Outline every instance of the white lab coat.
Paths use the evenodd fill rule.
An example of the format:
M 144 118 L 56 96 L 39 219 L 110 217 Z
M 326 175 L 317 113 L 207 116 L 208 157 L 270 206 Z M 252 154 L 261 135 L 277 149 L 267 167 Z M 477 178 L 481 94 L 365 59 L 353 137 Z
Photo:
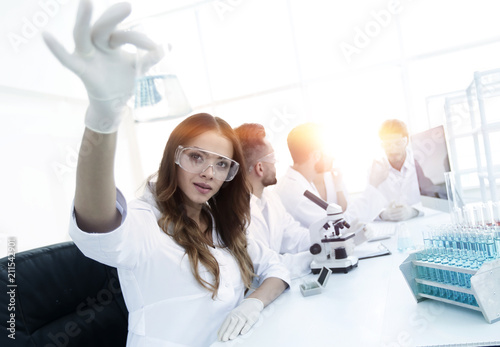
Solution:
M 251 198 L 251 223 L 249 230 L 253 236 L 278 253 L 298 253 L 309 249 L 310 245 L 310 238 L 308 230 L 305 228 L 288 213 L 282 203 L 278 195 L 274 192 L 265 188 L 260 199 L 253 194 Z
M 216 341 L 218 329 L 230 311 L 238 305 L 243 298 L 245 288 L 236 261 L 226 249 L 218 246 L 217 229 L 212 232 L 215 248 L 209 248 L 220 267 L 220 283 L 218 295 L 214 301 L 210 293 L 197 282 L 192 274 L 189 260 L 183 248 L 161 230 L 156 222 L 160 215 L 150 192 L 141 200 L 134 200 L 128 206 L 121 192 L 117 190 L 117 207 L 122 214 L 122 223 L 116 230 L 101 234 L 84 232 L 78 228 L 73 214 L 69 232 L 79 249 L 87 256 L 97 261 L 117 268 L 121 286 L 129 314 L 127 347 L 207 346 Z M 263 278 L 276 277 L 290 283 L 288 272 L 276 255 L 256 240 L 249 239 L 248 251 L 254 263 L 254 272 Z M 199 272 L 203 279 L 212 282 L 212 277 L 204 267 L 200 265 Z
M 279 180 L 275 190 L 288 212 L 305 227 L 307 228 L 314 222 L 326 216 L 326 211 L 308 199 L 303 194 L 307 189 L 319 197 L 319 192 L 312 182 L 307 181 L 305 177 L 293 168 L 289 167 L 284 177 Z M 375 187 L 368 185 L 366 189 L 357 198 L 350 201 L 344 214 L 345 219 L 352 225 L 361 222 L 368 222 L 375 219 L 386 204 L 386 200 L 383 196 Z M 327 190 L 327 203 L 337 203 L 336 194 L 333 184 L 326 184 Z
M 251 198 L 251 222 L 247 232 L 255 238 L 274 251 L 280 254 L 280 258 L 284 265 L 289 269 L 292 278 L 299 277 L 310 272 L 310 264 L 313 259 L 312 255 L 309 251 L 311 244 L 309 230 L 305 228 L 288 213 L 282 203 L 278 195 L 272 191 L 265 188 L 260 199 L 253 194 Z
M 386 208 L 392 202 L 399 204 L 407 205 L 411 206 L 420 202 L 420 194 L 414 159 L 412 152 L 407 149 L 407 153 L 405 161 L 400 171 L 393 168 L 386 157 L 383 159 L 390 168 L 389 170 L 389 174 L 386 180 L 380 184 L 377 188 L 384 197 L 387 202 Z

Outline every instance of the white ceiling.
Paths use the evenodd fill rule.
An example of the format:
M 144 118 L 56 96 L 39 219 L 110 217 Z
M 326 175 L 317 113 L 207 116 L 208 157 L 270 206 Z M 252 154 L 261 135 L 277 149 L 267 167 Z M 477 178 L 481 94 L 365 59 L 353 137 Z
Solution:
M 234 78 L 234 66 L 228 66 L 229 61 L 244 64 L 243 59 L 250 56 L 255 65 L 254 69 L 259 72 L 270 70 L 275 74 L 268 78 L 279 78 L 275 85 L 283 85 L 297 80 L 296 71 L 293 75 L 285 71 L 299 63 L 299 73 L 316 78 L 321 74 L 349 74 L 367 66 L 395 61 L 403 54 L 413 57 L 421 57 L 482 42 L 490 42 L 499 38 L 497 2 L 490 0 L 444 0 L 440 1 L 422 0 L 366 0 L 353 2 L 346 0 L 313 0 L 309 1 L 293 0 L 248 1 L 240 0 L 179 0 L 173 1 L 131 0 L 133 11 L 130 20 L 161 14 L 174 14 L 180 24 L 168 30 L 178 42 L 177 46 L 197 55 L 193 38 L 198 39 L 191 9 L 195 7 L 200 8 L 199 22 L 203 29 L 201 33 L 207 41 L 205 48 L 210 69 L 219 78 L 210 80 L 217 93 L 218 87 L 231 86 L 232 93 L 248 93 L 250 86 L 226 82 Z M 79 80 L 60 65 L 43 44 L 40 34 L 42 30 L 51 31 L 70 51 L 72 47 L 72 32 L 78 0 L 29 0 L 7 1 L 0 1 L 0 89 L 25 90 L 85 99 L 85 92 Z M 399 3 L 399 12 L 376 39 L 376 45 L 370 45 L 364 50 L 359 64 L 348 64 L 339 60 L 339 42 L 352 40 L 357 28 L 362 28 L 373 20 L 373 14 L 384 10 Z M 114 1 L 95 1 L 95 17 Z M 205 74 L 201 65 L 196 63 L 196 77 Z M 240 69 L 243 78 L 253 78 L 255 74 Z M 173 23 L 168 15 L 165 20 L 166 28 Z M 291 30 L 295 30 L 295 43 L 291 41 Z M 294 22 L 291 26 L 287 11 L 291 13 Z M 220 18 L 223 11 L 228 18 Z M 188 26 L 182 20 L 190 21 Z

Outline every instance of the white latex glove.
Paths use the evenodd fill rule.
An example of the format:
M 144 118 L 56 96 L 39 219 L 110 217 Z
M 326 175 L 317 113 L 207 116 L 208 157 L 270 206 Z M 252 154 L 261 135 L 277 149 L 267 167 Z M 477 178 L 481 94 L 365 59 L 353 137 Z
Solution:
M 342 188 L 343 184 L 343 174 L 340 168 L 333 168 L 331 171 L 333 177 L 334 185 L 335 183 L 335 188 L 338 189 Z
M 136 75 L 136 59 L 135 54 L 123 51 L 120 47 L 127 43 L 148 51 L 141 62 L 144 71 L 158 62 L 163 57 L 163 50 L 143 34 L 138 32 L 118 30 L 117 25 L 123 21 L 132 11 L 129 3 L 118 3 L 107 9 L 91 28 L 92 6 L 90 0 L 81 0 L 79 6 L 73 34 L 75 45 L 75 51 L 70 55 L 66 50 L 51 34 L 44 32 L 43 37 L 46 44 L 62 65 L 74 72 L 82 80 L 88 93 L 89 103 L 85 119 L 85 125 L 91 130 L 101 133 L 111 133 L 116 132 L 123 116 L 128 110 L 126 103 L 133 93 Z
M 380 213 L 380 219 L 387 221 L 402 221 L 410 219 L 416 217 L 418 214 L 418 210 L 407 205 L 401 206 L 392 206 L 387 208 Z
M 253 298 L 246 298 L 238 306 L 229 313 L 218 332 L 218 341 L 226 341 L 234 339 L 240 334 L 242 335 L 247 333 L 250 329 L 257 321 L 265 305 L 259 299 Z

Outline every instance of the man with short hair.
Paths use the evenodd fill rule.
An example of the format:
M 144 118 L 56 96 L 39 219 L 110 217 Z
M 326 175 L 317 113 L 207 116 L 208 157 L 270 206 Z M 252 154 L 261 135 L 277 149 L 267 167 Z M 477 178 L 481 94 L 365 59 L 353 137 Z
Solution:
M 345 189 L 340 177 L 332 169 L 332 158 L 326 154 L 323 141 L 324 136 L 322 127 L 318 124 L 312 123 L 304 123 L 291 130 L 287 138 L 287 142 L 293 161 L 293 165 L 289 167 L 285 175 L 278 184 L 275 190 L 288 212 L 305 227 L 309 227 L 314 222 L 325 217 L 325 211 L 302 195 L 306 189 L 329 203 L 339 204 L 345 210 L 344 217 L 351 225 L 355 225 L 359 222 L 368 222 L 375 219 L 386 203 L 385 198 L 376 188 L 387 176 L 388 168 L 374 161 L 367 188 L 361 193 L 359 197 L 348 203 L 345 197 Z
M 409 141 L 408 131 L 405 123 L 397 119 L 388 119 L 382 123 L 378 134 L 386 157 L 385 159 L 389 165 L 389 174 L 387 179 L 378 186 L 378 190 L 383 194 L 387 203 L 380 214 L 380 219 L 388 221 L 401 221 L 413 218 L 423 213 L 415 208 L 410 206 L 420 202 L 420 195 L 415 163 L 413 156 L 408 147 Z
M 282 262 L 289 268 L 292 278 L 309 273 L 312 254 L 308 251 L 311 245 L 309 231 L 303 227 L 287 212 L 278 196 L 266 187 L 277 184 L 274 150 L 272 146 L 265 136 L 265 130 L 262 125 L 254 123 L 246 123 L 235 129 L 241 143 L 248 171 L 247 178 L 252 188 L 251 205 L 251 221 L 248 232 L 251 236 L 262 242 L 281 255 Z

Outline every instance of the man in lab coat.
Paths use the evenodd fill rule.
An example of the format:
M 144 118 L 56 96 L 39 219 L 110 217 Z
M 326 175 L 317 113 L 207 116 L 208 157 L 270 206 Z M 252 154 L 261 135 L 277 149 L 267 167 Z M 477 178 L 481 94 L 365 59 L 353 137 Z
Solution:
M 323 139 L 323 130 L 319 124 L 311 123 L 304 123 L 292 129 L 287 138 L 287 142 L 293 161 L 293 165 L 289 167 L 284 177 L 280 179 L 275 190 L 288 212 L 307 229 L 314 222 L 325 217 L 325 211 L 302 195 L 306 189 L 330 203 L 335 203 L 339 205 L 345 210 L 344 217 L 352 226 L 374 220 L 387 203 L 382 193 L 376 189 L 386 178 L 388 174 L 388 166 L 378 162 L 374 162 L 367 187 L 355 200 L 347 202 L 345 198 L 345 188 L 338 173 L 332 169 L 333 158 L 325 151 Z
M 292 278 L 310 273 L 310 264 L 313 258 L 309 250 L 311 245 L 309 231 L 298 222 L 287 212 L 278 196 L 267 187 L 277 184 L 274 150 L 272 146 L 265 136 L 265 130 L 262 125 L 254 123 L 246 123 L 235 129 L 243 149 L 246 165 L 248 170 L 247 177 L 252 188 L 251 205 L 251 222 L 247 232 L 252 236 L 257 239 L 279 254 L 283 263 L 289 268 Z
M 388 221 L 400 221 L 409 219 L 423 214 L 424 213 L 411 206 L 420 202 L 420 195 L 415 162 L 412 152 L 408 149 L 409 139 L 407 128 L 405 123 L 396 119 L 390 119 L 383 122 L 380 128 L 379 133 L 381 144 L 386 156 L 383 160 L 389 165 L 389 173 L 388 178 L 377 187 L 379 191 L 384 197 L 387 203 L 380 214 L 380 219 Z

